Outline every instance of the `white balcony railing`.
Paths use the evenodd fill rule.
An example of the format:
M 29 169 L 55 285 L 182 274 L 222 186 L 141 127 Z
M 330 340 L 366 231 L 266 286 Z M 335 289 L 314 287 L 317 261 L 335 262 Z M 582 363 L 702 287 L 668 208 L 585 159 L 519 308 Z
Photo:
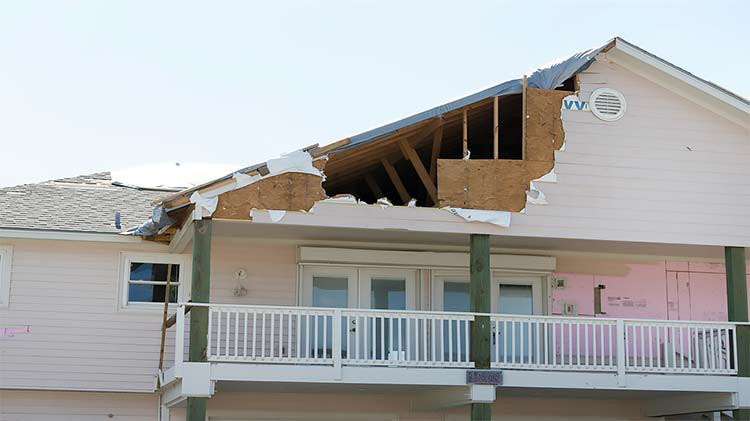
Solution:
M 475 364 L 470 361 L 471 323 L 478 316 L 489 316 L 474 313 L 402 311 L 209 304 L 189 303 L 194 307 L 209 307 L 209 325 L 207 357 L 209 362 L 233 362 L 300 365 L 471 368 Z M 666 373 L 732 375 L 737 374 L 736 324 L 728 322 L 695 322 L 490 314 L 492 334 L 490 349 L 492 368 L 561 371 L 599 371 L 623 373 Z M 175 360 L 182 362 L 185 323 L 183 311 L 178 311 Z
M 651 372 L 672 373 L 729 375 L 737 374 L 735 324 L 727 322 L 698 322 L 542 316 L 491 315 L 493 335 L 492 367 L 543 370 L 576 371 Z

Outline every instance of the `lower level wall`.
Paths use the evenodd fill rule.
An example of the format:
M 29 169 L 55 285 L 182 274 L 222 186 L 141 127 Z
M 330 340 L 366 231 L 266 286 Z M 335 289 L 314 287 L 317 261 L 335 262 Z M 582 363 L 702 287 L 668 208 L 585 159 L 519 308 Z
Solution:
M 101 421 L 106 420 L 135 421 L 158 421 L 158 396 L 154 394 L 82 392 L 68 392 L 27 390 L 0 390 L 0 421 Z
M 362 391 L 331 393 L 310 392 L 300 393 L 219 392 L 207 401 L 209 421 L 291 420 L 320 421 L 328 420 L 377 421 L 383 420 L 404 421 L 456 421 L 469 419 L 469 407 L 465 406 L 441 411 L 411 411 L 411 393 L 387 394 L 375 394 Z M 597 399 L 562 399 L 534 397 L 503 397 L 501 389 L 498 394 L 498 400 L 493 406 L 493 420 L 579 420 L 583 419 L 600 420 L 654 420 L 640 416 L 640 406 L 636 401 Z M 170 421 L 183 421 L 185 416 L 184 408 L 175 408 L 171 414 Z

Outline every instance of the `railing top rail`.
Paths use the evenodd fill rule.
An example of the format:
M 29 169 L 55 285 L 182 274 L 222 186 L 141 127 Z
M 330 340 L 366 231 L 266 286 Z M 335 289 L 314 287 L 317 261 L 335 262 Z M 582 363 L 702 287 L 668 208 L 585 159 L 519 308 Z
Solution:
M 199 303 L 192 302 L 190 303 L 179 303 L 178 306 L 220 308 L 246 310 L 251 310 L 255 309 L 264 310 L 297 311 L 326 312 L 333 312 L 339 310 L 343 313 L 367 313 L 417 315 L 457 316 L 460 317 L 491 316 L 491 313 L 456 312 L 436 311 L 408 310 L 391 310 L 377 309 L 355 308 L 338 308 L 316 307 L 283 306 L 227 304 Z
M 262 305 L 230 304 L 198 303 L 194 302 L 183 302 L 176 304 L 180 307 L 203 307 L 245 310 L 251 310 L 255 309 L 262 310 L 329 312 L 340 311 L 346 313 L 353 313 L 423 315 L 470 317 L 475 316 L 489 316 L 496 319 L 523 319 L 581 322 L 608 323 L 614 323 L 619 320 L 629 323 L 679 325 L 699 325 L 725 327 L 744 325 L 750 325 L 750 322 L 708 321 L 667 320 L 649 319 L 623 318 L 564 316 L 556 315 L 527 315 L 492 313 L 459 312 L 409 310 L 391 310 L 356 308 L 340 308 Z

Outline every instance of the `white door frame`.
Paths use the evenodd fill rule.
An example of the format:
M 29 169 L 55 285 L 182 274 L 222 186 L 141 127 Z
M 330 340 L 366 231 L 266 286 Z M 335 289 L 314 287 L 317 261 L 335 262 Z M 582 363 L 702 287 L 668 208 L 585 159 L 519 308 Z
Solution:
M 403 268 L 405 269 L 371 267 L 361 268 L 341 266 L 317 265 L 303 264 L 300 268 L 300 294 L 299 301 L 301 306 L 312 306 L 313 276 L 348 277 L 348 308 L 370 308 L 370 295 L 372 278 L 401 279 L 406 279 L 406 310 L 416 310 L 416 291 L 417 269 Z
M 543 315 L 547 313 L 547 309 L 544 297 L 544 286 L 547 278 L 547 274 L 516 273 L 503 271 L 491 271 L 491 312 L 495 313 L 499 313 L 498 305 L 499 287 L 500 284 L 512 285 L 528 285 L 532 286 L 532 312 L 536 315 Z M 457 282 L 470 282 L 470 273 L 466 271 L 438 270 L 433 270 L 431 274 L 431 299 L 433 311 L 443 311 L 443 287 L 445 280 L 449 280 Z
M 346 277 L 348 281 L 348 308 L 356 308 L 358 301 L 358 277 L 356 268 L 344 267 L 316 266 L 303 266 L 301 272 L 302 279 L 301 286 L 301 306 L 313 307 L 313 278 L 317 276 Z
M 360 293 L 359 308 L 371 309 L 371 283 L 373 278 L 401 280 L 405 280 L 406 310 L 416 310 L 416 270 L 406 269 L 374 268 L 364 268 L 359 270 L 359 287 Z

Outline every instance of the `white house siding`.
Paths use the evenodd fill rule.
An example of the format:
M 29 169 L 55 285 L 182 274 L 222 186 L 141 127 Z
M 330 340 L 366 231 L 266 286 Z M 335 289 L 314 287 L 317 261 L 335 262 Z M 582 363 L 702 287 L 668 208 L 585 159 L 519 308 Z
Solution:
M 621 91 L 627 102 L 627 112 L 620 121 L 604 122 L 587 111 L 562 111 L 566 138 L 564 150 L 556 153 L 555 171 L 558 177 L 558 183 L 539 183 L 549 205 L 528 205 L 525 215 L 514 213 L 509 234 L 551 237 L 719 245 L 750 245 L 750 224 L 746 211 L 750 204 L 750 131 L 739 126 L 617 65 L 599 60 L 580 75 L 580 99 L 587 101 L 594 89 L 608 87 Z
M 153 244 L 122 244 L 64 241 L 18 240 L 10 242 L 14 246 L 13 255 L 9 307 L 0 309 L 0 327 L 30 326 L 32 333 L 0 338 L 0 389 L 62 389 L 108 391 L 152 391 L 159 358 L 161 307 L 152 312 L 118 310 L 119 252 L 126 250 L 137 251 L 156 250 L 160 248 Z
M 109 419 L 127 421 L 158 421 L 158 397 L 154 394 L 120 393 L 65 392 L 53 391 L 4 390 L 0 390 L 0 421 L 100 421 Z

